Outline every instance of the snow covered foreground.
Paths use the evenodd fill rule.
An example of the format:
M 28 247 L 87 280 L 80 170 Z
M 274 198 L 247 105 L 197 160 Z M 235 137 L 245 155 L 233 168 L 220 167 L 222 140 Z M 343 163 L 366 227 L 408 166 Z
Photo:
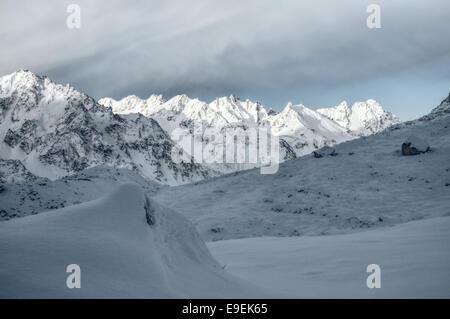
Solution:
M 148 198 L 138 184 L 124 184 L 100 199 L 53 211 L 0 223 L 0 298 L 81 298 L 85 297 L 102 298 L 128 297 L 143 298 L 171 298 L 175 297 L 206 298 L 263 296 L 260 291 L 227 275 L 220 265 L 214 260 L 191 224 L 178 214 L 157 204 Z M 81 268 L 81 289 L 69 289 L 66 285 L 66 267 L 70 264 L 78 264 Z
M 342 235 L 281 238 L 272 237 L 252 238 L 212 242 L 208 244 L 214 256 L 225 265 L 229 272 L 255 284 L 280 297 L 293 298 L 450 298 L 450 252 L 449 248 L 450 217 L 441 217 L 407 223 L 389 228 L 378 229 L 354 234 Z M 366 272 L 366 267 L 371 264 L 378 264 L 381 268 L 381 287 L 369 289 L 366 284 L 366 279 L 370 274 Z

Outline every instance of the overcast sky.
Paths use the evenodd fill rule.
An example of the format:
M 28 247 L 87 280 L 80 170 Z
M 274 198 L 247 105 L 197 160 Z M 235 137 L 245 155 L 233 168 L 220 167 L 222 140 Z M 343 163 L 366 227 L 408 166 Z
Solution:
M 154 93 L 163 94 L 166 98 L 183 93 L 209 102 L 217 96 L 234 94 L 243 99 L 250 98 L 278 110 L 284 107 L 287 102 L 302 103 L 312 108 L 336 105 L 346 99 L 349 103 L 370 98 L 378 100 L 385 108 L 399 115 L 404 120 L 413 119 L 428 112 L 449 94 L 450 86 L 450 0 L 308 0 L 304 1 L 260 0 L 119 1 L 36 1 L 0 0 L 0 76 L 22 68 L 48 76 L 56 82 L 67 83 L 97 99 L 106 96 L 117 98 L 132 94 L 145 98 Z M 81 29 L 70 29 L 66 27 L 67 7 L 71 2 L 81 6 Z M 367 7 L 371 2 L 381 6 L 381 29 L 370 29 L 366 27 Z

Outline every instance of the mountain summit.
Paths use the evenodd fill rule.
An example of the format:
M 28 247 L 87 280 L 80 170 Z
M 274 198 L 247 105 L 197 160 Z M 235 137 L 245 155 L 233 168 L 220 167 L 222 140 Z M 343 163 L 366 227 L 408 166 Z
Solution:
M 322 108 L 317 110 L 318 113 L 322 114 L 336 122 L 353 134 L 360 136 L 365 136 L 379 132 L 394 124 L 398 124 L 400 121 L 397 116 L 384 110 L 378 102 L 372 99 L 370 99 L 364 102 L 355 102 L 350 108 L 345 100 L 337 106 L 329 108 Z
M 173 185 L 200 179 L 208 176 L 209 172 L 193 162 L 175 163 L 171 156 L 172 148 L 176 147 L 170 138 L 155 120 L 142 115 L 130 116 L 121 116 L 99 104 L 93 99 L 68 85 L 64 86 L 55 83 L 46 77 L 38 76 L 29 71 L 22 70 L 0 78 L 0 148 L 2 167 L 17 166 L 19 162 L 34 175 L 55 179 L 96 165 L 105 165 L 131 169 L 146 177 L 161 183 Z

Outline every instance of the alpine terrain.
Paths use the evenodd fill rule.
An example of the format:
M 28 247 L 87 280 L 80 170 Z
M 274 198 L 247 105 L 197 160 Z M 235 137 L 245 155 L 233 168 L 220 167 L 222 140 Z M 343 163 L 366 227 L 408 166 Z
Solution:
M 220 98 L 208 103 L 182 95 L 167 100 L 156 94 L 145 100 L 132 95 L 117 102 L 106 97 L 98 102 L 68 85 L 56 84 L 46 77 L 22 70 L 0 78 L 0 297 L 5 298 L 294 298 L 302 297 L 359 298 L 450 297 L 448 234 L 450 230 L 450 95 L 428 114 L 416 120 L 402 123 L 373 100 L 314 111 L 302 105 L 288 104 L 281 112 L 267 111 L 261 104 L 232 96 Z M 274 174 L 262 174 L 257 164 L 198 163 L 178 144 L 177 135 L 193 135 L 209 154 L 221 154 L 224 140 L 215 138 L 224 132 L 243 140 L 250 130 L 265 128 L 279 139 L 282 163 Z M 378 264 L 382 272 L 381 289 L 367 289 L 367 265 Z M 78 265 L 81 270 L 81 289 L 67 289 L 68 265 Z M 184 153 L 183 161 L 176 155 Z

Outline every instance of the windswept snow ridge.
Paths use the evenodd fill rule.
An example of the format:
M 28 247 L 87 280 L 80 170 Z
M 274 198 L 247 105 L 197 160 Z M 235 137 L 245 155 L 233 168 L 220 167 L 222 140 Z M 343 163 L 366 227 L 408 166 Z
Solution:
M 22 180 L 21 178 L 28 175 L 20 174 L 20 179 L 16 177 L 16 181 L 12 181 L 5 183 L 1 183 L 2 189 L 0 193 L 0 221 L 29 215 L 33 215 L 50 210 L 58 209 L 96 199 L 101 197 L 105 194 L 114 190 L 119 184 L 128 183 L 135 183 L 141 186 L 144 191 L 149 195 L 153 194 L 161 187 L 167 187 L 153 182 L 128 169 L 119 169 L 107 166 L 97 166 L 53 181 L 45 178 L 38 178 L 34 176 L 32 179 Z
M 239 297 L 262 296 L 256 289 L 238 281 L 225 273 L 221 266 L 214 260 L 190 223 L 177 213 L 158 204 L 146 196 L 141 187 L 136 184 L 124 184 L 107 195 L 97 200 L 65 208 L 59 210 L 0 223 L 0 298 L 190 298 Z M 71 264 L 78 264 L 81 269 L 81 289 L 69 289 L 66 285 L 66 267 Z

